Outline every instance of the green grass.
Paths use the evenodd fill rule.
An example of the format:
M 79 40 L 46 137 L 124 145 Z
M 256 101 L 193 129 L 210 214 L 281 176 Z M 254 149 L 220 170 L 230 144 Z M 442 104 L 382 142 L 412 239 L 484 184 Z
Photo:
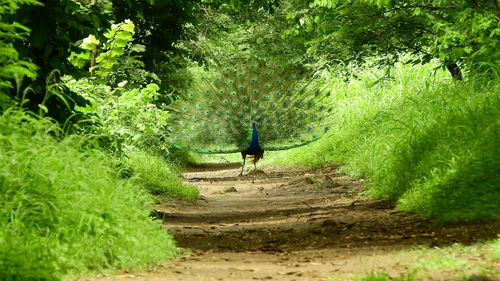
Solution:
M 61 137 L 58 125 L 46 119 L 36 119 L 20 111 L 10 110 L 0 115 L 0 280 L 59 280 L 68 275 L 76 275 L 108 268 L 139 267 L 158 262 L 176 255 L 177 251 L 171 236 L 161 227 L 161 222 L 151 220 L 147 206 L 152 202 L 152 197 L 141 188 L 126 180 L 121 180 L 107 155 L 91 146 L 87 140 L 80 136 Z
M 500 272 L 496 265 L 500 260 L 500 237 L 491 241 L 479 243 L 471 245 L 455 244 L 449 247 L 435 248 L 421 248 L 400 254 L 403 255 L 414 256 L 415 261 L 408 265 L 415 269 L 424 272 L 441 271 L 446 270 L 454 273 L 458 276 L 465 276 L 473 272 L 489 278 L 495 278 Z
M 165 159 L 147 152 L 134 149 L 127 150 L 124 165 L 132 171 L 132 176 L 130 180 L 135 184 L 142 187 L 153 195 L 161 195 L 188 200 L 193 200 L 199 197 L 199 193 L 197 187 L 189 185 L 183 184 L 179 174 L 178 168 L 174 165 L 168 163 Z
M 403 275 L 400 277 L 392 277 L 388 274 L 383 272 L 373 272 L 358 278 L 352 279 L 355 281 L 388 281 L 392 280 L 397 281 L 411 281 L 416 280 L 414 276 L 414 274 Z
M 273 154 L 272 164 L 320 166 L 329 162 L 345 164 L 342 170 L 353 176 L 370 179 L 369 189 L 374 198 L 388 198 L 398 202 L 398 209 L 412 211 L 426 217 L 437 218 L 442 222 L 475 221 L 500 218 L 500 156 L 499 130 L 500 112 L 499 80 L 475 78 L 465 82 L 452 82 L 445 71 L 435 71 L 436 64 L 413 66 L 399 64 L 392 70 L 393 78 L 379 80 L 385 75 L 383 71 L 366 66 L 355 71 L 357 76 L 349 77 L 349 82 L 345 82 L 346 78 L 331 72 L 325 80 L 334 94 L 335 113 L 332 119 L 330 134 L 317 142 L 299 149 Z
M 400 281 L 423 280 L 496 280 L 500 273 L 498 266 L 500 259 L 500 238 L 471 245 L 455 244 L 450 246 L 433 248 L 421 247 L 407 250 L 403 250 L 394 254 L 389 254 L 384 257 L 382 264 L 375 265 L 371 264 L 370 267 L 379 267 L 383 266 L 386 269 L 368 271 L 364 274 L 348 274 L 344 276 L 332 276 L 329 280 L 379 281 L 400 280 Z

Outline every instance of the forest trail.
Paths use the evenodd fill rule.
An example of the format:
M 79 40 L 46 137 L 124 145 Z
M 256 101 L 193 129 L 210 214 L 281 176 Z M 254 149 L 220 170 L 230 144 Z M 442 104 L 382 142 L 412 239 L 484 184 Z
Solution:
M 157 217 L 162 218 L 180 247 L 192 249 L 182 256 L 146 271 L 123 271 L 117 274 L 99 274 L 90 280 L 327 280 L 332 276 L 346 278 L 373 271 L 383 271 L 394 277 L 409 271 L 404 262 L 414 261 L 417 257 L 413 255 L 397 255 L 399 251 L 416 247 L 447 246 L 457 242 L 467 244 L 485 239 L 495 238 L 500 229 L 500 222 L 480 224 L 439 227 L 427 220 L 419 219 L 410 214 L 396 211 L 388 201 L 372 200 L 362 195 L 365 189 L 363 180 L 354 180 L 336 171 L 337 167 L 332 166 L 317 170 L 270 167 L 253 171 L 239 178 L 239 164 L 223 164 L 205 164 L 186 169 L 182 175 L 188 182 L 200 187 L 201 199 L 194 202 L 188 202 L 167 200 L 155 207 Z M 446 278 L 445 273 L 437 273 L 433 278 Z

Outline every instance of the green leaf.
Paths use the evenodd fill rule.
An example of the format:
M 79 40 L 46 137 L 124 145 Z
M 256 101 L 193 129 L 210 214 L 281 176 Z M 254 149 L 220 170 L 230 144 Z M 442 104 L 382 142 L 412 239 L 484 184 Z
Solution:
M 38 107 L 41 109 L 42 115 L 47 114 L 49 111 L 47 107 L 43 104 L 38 104 Z
M 122 88 L 123 87 L 129 82 L 126 80 L 123 81 L 117 84 L 117 86 Z
M 88 37 L 84 38 L 82 43 L 81 43 L 79 47 L 86 50 L 91 50 L 96 46 L 100 44 L 100 41 L 93 35 L 89 35 Z
M 133 44 L 131 48 L 131 51 L 135 52 L 142 53 L 146 51 L 146 46 L 141 44 Z

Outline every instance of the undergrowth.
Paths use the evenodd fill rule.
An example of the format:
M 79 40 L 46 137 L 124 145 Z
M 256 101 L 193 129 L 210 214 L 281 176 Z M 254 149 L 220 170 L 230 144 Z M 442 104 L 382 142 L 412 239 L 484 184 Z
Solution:
M 176 249 L 172 238 L 162 227 L 160 222 L 151 220 L 148 206 L 153 198 L 141 188 L 119 177 L 107 155 L 92 146 L 89 141 L 80 136 L 62 137 L 58 126 L 47 119 L 39 119 L 17 110 L 7 110 L 0 117 L 0 280 L 59 280 L 68 274 L 75 275 L 108 268 L 138 267 L 161 261 L 176 254 Z
M 374 198 L 387 198 L 398 202 L 398 209 L 412 211 L 426 217 L 437 218 L 442 222 L 475 221 L 500 218 L 500 189 L 500 145 L 498 141 L 499 132 L 500 102 L 498 79 L 473 78 L 466 82 L 453 82 L 446 72 L 436 69 L 436 64 L 416 66 L 397 64 L 392 71 L 392 77 L 388 79 L 383 71 L 373 67 L 354 69 L 357 76 L 345 77 L 332 72 L 325 80 L 334 94 L 335 112 L 330 133 L 318 142 L 302 148 L 274 154 L 272 163 L 279 164 L 320 166 L 327 162 L 345 163 L 343 170 L 354 177 L 370 178 L 369 189 Z
M 153 195 L 162 195 L 189 200 L 193 200 L 198 198 L 199 194 L 197 187 L 189 185 L 183 184 L 181 178 L 178 176 L 179 172 L 177 166 L 170 164 L 161 157 L 147 152 L 134 149 L 129 149 L 126 153 L 127 157 L 122 161 L 124 165 L 132 170 L 131 182 L 142 187 Z

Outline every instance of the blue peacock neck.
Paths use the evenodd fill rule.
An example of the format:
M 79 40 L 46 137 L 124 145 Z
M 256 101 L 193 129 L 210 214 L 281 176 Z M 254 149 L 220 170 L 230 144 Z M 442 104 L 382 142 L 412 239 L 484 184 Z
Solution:
M 262 148 L 260 146 L 258 136 L 258 132 L 256 128 L 255 124 L 253 124 L 252 135 L 252 137 L 249 145 L 246 151 L 246 154 L 253 155 L 262 154 L 263 152 Z

